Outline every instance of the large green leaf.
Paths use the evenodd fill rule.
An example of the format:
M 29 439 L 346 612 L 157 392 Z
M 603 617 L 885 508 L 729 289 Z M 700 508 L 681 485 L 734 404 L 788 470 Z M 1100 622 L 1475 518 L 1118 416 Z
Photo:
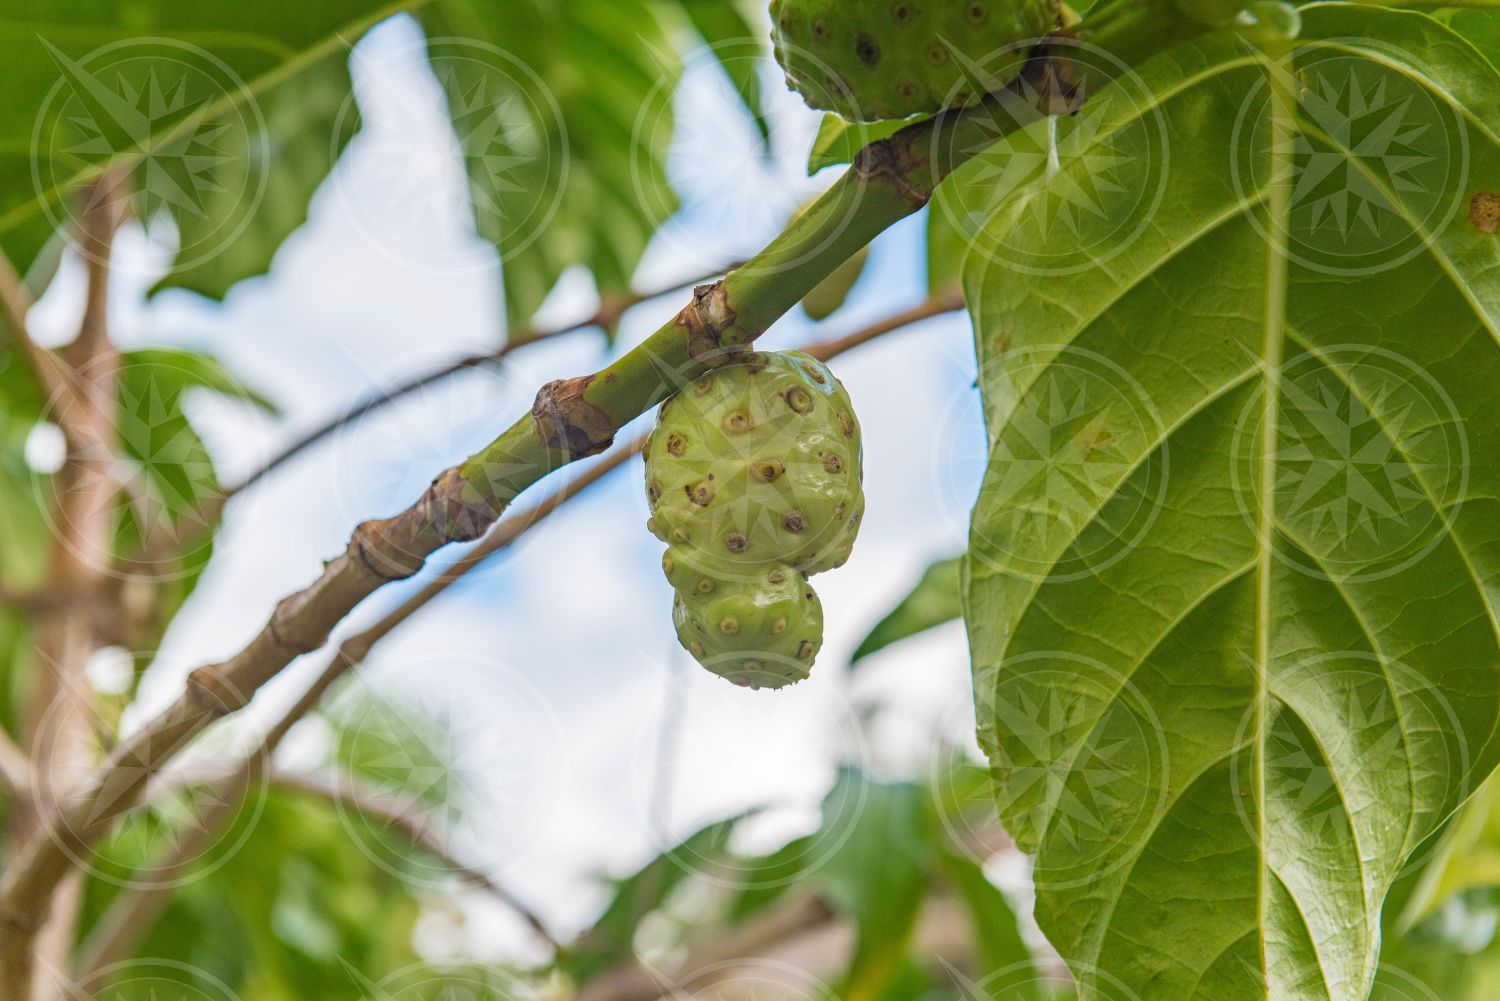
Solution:
M 509 329 L 517 338 L 564 270 L 578 264 L 590 269 L 603 292 L 625 290 L 649 238 L 676 206 L 664 169 L 671 132 L 671 97 L 681 63 L 650 0 L 572 0 L 565 4 L 528 0 L 499 4 L 460 0 L 440 0 L 422 11 L 432 66 L 444 90 L 466 168 L 477 231 L 500 250 Z
M 25 0 L 0 15 L 0 91 L 7 96 L 0 104 L 0 244 L 22 272 L 28 268 L 83 187 L 107 165 L 131 165 L 136 206 L 146 217 L 164 211 L 176 218 L 185 237 L 178 255 L 178 269 L 192 270 L 245 237 L 261 245 L 258 257 L 269 258 L 268 235 L 286 228 L 288 192 L 311 190 L 331 157 L 287 156 L 281 147 L 288 82 L 308 68 L 322 69 L 376 21 L 402 6 L 365 0 L 202 5 L 156 0 L 126 3 L 121 0 Z M 223 287 L 225 277 L 193 279 L 194 287 Z M 253 209 L 269 199 L 270 218 L 258 218 Z M 321 142 L 331 151 L 335 136 L 325 132 Z
M 1406 862 L 1495 766 L 1500 705 L 1500 467 L 1486 460 L 1500 448 L 1500 246 L 1468 220 L 1473 195 L 1500 190 L 1500 74 L 1463 39 L 1425 15 L 1334 4 L 1304 8 L 1305 30 L 1288 69 L 1231 38 L 1204 39 L 1153 60 L 1059 125 L 1052 167 L 1044 128 L 1007 137 L 986 159 L 997 192 L 966 268 L 992 447 L 964 570 L 981 740 L 991 758 L 1003 822 L 1036 863 L 1037 919 L 1085 985 L 1084 994 L 1176 1000 L 1364 1001 L 1375 977 L 1382 899 Z

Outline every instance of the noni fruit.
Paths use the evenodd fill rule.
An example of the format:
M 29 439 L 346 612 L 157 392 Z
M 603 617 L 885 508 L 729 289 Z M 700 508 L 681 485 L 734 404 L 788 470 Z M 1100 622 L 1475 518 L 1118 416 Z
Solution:
M 788 567 L 778 567 L 750 580 L 715 581 L 701 577 L 712 586 L 677 591 L 674 603 L 674 622 L 680 643 L 707 669 L 737 685 L 753 688 L 780 688 L 805 679 L 822 642 L 823 624 L 821 604 L 803 574 Z
M 825 365 L 803 352 L 748 353 L 738 362 L 718 368 L 665 403 L 647 445 L 646 476 L 653 534 L 678 550 L 682 561 L 705 573 L 728 579 L 753 577 L 781 564 L 811 575 L 843 564 L 850 554 L 863 510 L 860 432 L 849 397 Z
M 861 435 L 848 395 L 825 365 L 803 352 L 750 353 L 684 388 L 664 405 L 645 449 L 650 530 L 669 545 L 662 566 L 677 595 L 673 612 L 679 640 L 708 670 L 748 687 L 781 687 L 805 678 L 822 641 L 822 611 L 806 576 L 843 564 L 850 554 L 863 512 Z
M 812 107 L 833 112 L 852 121 L 897 119 L 963 105 L 1008 85 L 1015 78 L 1035 41 L 1058 25 L 1058 0 L 771 0 L 774 49 L 789 84 Z

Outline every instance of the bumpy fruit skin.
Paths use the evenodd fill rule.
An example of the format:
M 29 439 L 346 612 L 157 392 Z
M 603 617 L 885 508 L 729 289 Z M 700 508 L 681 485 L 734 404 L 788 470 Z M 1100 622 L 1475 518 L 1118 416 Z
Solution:
M 1016 77 L 1034 41 L 1057 26 L 1058 0 L 771 0 L 774 49 L 790 86 L 813 108 L 830 111 L 855 122 L 897 119 L 963 105 L 1006 86 Z
M 647 445 L 646 473 L 652 532 L 678 551 L 678 559 L 703 573 L 723 579 L 748 579 L 780 564 L 811 575 L 843 564 L 850 554 L 864 507 L 860 432 L 849 397 L 825 365 L 802 352 L 750 353 L 741 362 L 721 367 L 665 403 Z
M 754 688 L 781 688 L 805 679 L 822 642 L 823 620 L 821 605 L 802 573 L 780 566 L 751 581 L 720 581 L 708 592 L 678 590 L 674 605 L 674 622 L 679 640 L 707 669 L 739 686 Z
M 650 530 L 669 545 L 661 565 L 675 591 L 674 620 L 680 642 L 710 671 L 747 688 L 779 688 L 805 679 L 822 642 L 822 609 L 806 576 L 842 564 L 848 557 L 864 510 L 860 429 L 846 391 L 822 363 L 801 352 L 750 353 L 735 363 L 720 367 L 664 404 L 645 450 Z

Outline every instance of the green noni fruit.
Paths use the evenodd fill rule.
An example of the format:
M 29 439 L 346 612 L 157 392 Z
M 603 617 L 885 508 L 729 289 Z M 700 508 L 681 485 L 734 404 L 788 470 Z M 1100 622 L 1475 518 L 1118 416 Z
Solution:
M 669 545 L 662 566 L 676 593 L 674 617 L 680 642 L 708 669 L 740 685 L 778 688 L 805 678 L 822 641 L 822 611 L 806 576 L 841 565 L 850 554 L 864 508 L 859 427 L 847 393 L 823 363 L 801 352 L 752 353 L 707 375 L 664 404 L 645 449 L 650 530 Z
M 788 83 L 812 107 L 833 112 L 852 121 L 897 119 L 963 105 L 1006 86 L 1015 78 L 1036 40 L 1057 26 L 1058 0 L 771 0 L 774 49 Z
M 779 688 L 806 679 L 822 641 L 823 623 L 821 604 L 803 574 L 788 567 L 777 567 L 752 580 L 714 581 L 709 589 L 678 590 L 674 602 L 674 622 L 680 643 L 707 669 L 737 685 L 753 688 Z
M 703 572 L 727 579 L 751 577 L 780 564 L 811 574 L 842 565 L 850 554 L 864 507 L 859 427 L 849 397 L 825 365 L 802 352 L 748 353 L 741 361 L 718 368 L 665 403 L 646 447 L 646 476 L 653 534 L 679 551 L 681 558 Z

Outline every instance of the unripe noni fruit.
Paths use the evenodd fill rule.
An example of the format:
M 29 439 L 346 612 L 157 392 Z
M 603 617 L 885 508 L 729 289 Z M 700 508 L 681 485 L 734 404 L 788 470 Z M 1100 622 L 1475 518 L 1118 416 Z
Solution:
M 801 352 L 751 353 L 682 389 L 664 405 L 647 445 L 646 475 L 652 532 L 673 548 L 671 558 L 705 575 L 728 580 L 756 578 L 775 566 L 788 566 L 809 575 L 841 565 L 849 557 L 863 510 L 861 433 L 848 395 L 824 364 Z
M 780 688 L 805 679 L 823 640 L 822 606 L 803 574 L 788 567 L 776 567 L 753 579 L 715 582 L 711 589 L 678 589 L 674 603 L 674 622 L 679 640 L 703 666 L 735 684 L 752 688 Z
M 811 107 L 834 112 L 849 120 L 866 121 L 908 117 L 966 104 L 1006 86 L 1015 78 L 1036 40 L 1057 26 L 1057 0 L 772 0 L 773 43 L 788 83 Z

